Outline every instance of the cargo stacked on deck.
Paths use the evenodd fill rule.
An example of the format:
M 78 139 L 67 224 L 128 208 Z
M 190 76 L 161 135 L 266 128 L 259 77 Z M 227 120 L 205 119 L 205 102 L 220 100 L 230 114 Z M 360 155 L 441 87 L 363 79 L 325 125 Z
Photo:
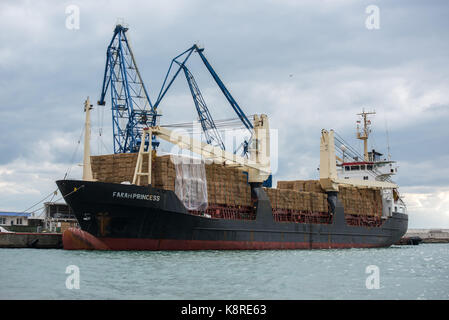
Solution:
M 170 160 L 170 156 L 161 156 L 159 157 L 153 157 L 152 166 L 152 185 L 156 188 L 160 188 L 166 190 L 170 190 L 175 191 L 175 186 L 176 174 L 174 165 L 172 161 Z M 131 172 L 134 173 L 135 167 L 135 161 L 131 167 Z M 148 166 L 148 163 L 144 156 L 143 166 Z
M 251 191 L 247 181 L 247 174 L 234 167 L 228 167 L 213 163 L 205 165 L 207 181 L 208 205 L 236 206 L 247 207 L 251 206 Z M 328 212 L 327 197 L 318 180 L 297 180 L 293 181 L 278 181 L 277 189 L 265 188 L 273 209 L 291 210 L 305 212 Z M 94 179 L 103 182 L 120 183 L 126 181 L 132 181 L 137 159 L 137 153 L 118 154 L 95 156 L 91 157 L 92 170 Z M 382 217 L 382 202 L 380 190 L 367 188 L 360 188 L 345 186 L 339 186 L 339 196 L 347 215 L 360 215 Z M 154 156 L 152 162 L 152 185 L 157 188 L 174 191 L 176 178 L 175 164 L 171 160 L 170 155 Z M 148 161 L 144 156 L 143 168 L 148 166 Z M 145 178 L 143 180 L 142 185 L 146 184 Z
M 382 216 L 382 200 L 380 190 L 371 188 L 361 188 L 346 186 L 339 186 L 339 196 L 344 208 L 345 214 L 350 215 L 361 215 L 378 217 Z M 295 181 L 278 181 L 277 185 L 279 189 L 295 190 L 301 192 L 310 192 L 313 194 L 323 194 L 324 192 L 318 180 L 297 180 Z
M 339 195 L 345 209 L 345 214 L 356 215 L 362 215 L 379 217 L 382 216 L 382 200 L 380 190 L 368 188 L 345 187 L 339 186 Z
M 321 187 L 320 182 L 317 180 L 297 180 L 293 181 L 278 181 L 277 186 L 278 189 L 285 189 L 298 191 L 305 192 L 324 193 L 324 191 Z
M 208 202 L 211 204 L 238 206 L 251 206 L 251 190 L 249 185 L 247 182 L 247 178 L 246 174 L 237 168 L 227 167 L 217 164 L 205 164 L 207 181 L 208 195 Z
M 247 180 L 247 175 L 239 169 L 212 163 L 213 164 L 205 164 L 207 183 L 208 203 L 217 205 L 238 206 L 247 207 L 251 206 L 251 190 Z M 94 179 L 101 182 L 120 183 L 127 181 L 132 182 L 137 159 L 137 153 L 120 154 L 95 156 L 91 157 L 92 170 Z M 152 160 L 152 187 L 175 191 L 176 172 L 175 165 L 171 160 L 170 154 L 162 156 L 155 156 Z M 144 156 L 143 167 L 145 172 L 148 165 L 148 160 Z M 141 185 L 146 185 L 146 179 L 143 179 Z
M 96 156 L 91 156 L 91 164 L 94 179 L 101 182 L 117 183 L 128 182 L 132 182 L 137 159 L 137 153 L 125 153 L 121 154 L 117 154 Z M 170 156 L 162 156 L 158 157 L 154 157 L 152 163 L 152 185 L 157 188 L 175 191 L 175 181 L 176 175 L 174 165 L 170 160 Z M 148 160 L 144 156 L 143 168 L 148 168 Z M 146 184 L 146 178 L 141 180 L 141 185 Z
M 323 193 L 311 192 L 299 191 L 288 189 L 282 189 L 266 188 L 265 190 L 270 200 L 273 209 L 277 209 L 299 211 L 308 213 L 317 212 L 328 212 L 327 198 L 327 194 Z
M 294 205 L 294 209 L 303 211 L 308 212 L 328 212 L 327 195 L 321 188 L 319 181 L 313 180 L 298 180 L 294 181 L 278 181 L 277 185 L 279 192 L 287 196 L 286 191 L 289 191 L 292 197 L 296 200 Z M 280 207 L 280 204 L 277 206 Z

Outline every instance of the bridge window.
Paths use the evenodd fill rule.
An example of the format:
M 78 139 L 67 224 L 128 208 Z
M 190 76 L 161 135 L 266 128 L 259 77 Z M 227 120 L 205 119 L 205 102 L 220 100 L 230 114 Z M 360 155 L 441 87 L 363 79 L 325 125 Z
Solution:
M 360 169 L 359 166 L 351 166 L 351 171 L 358 170 Z
M 345 166 L 345 171 L 349 171 L 350 169 L 350 167 L 349 166 Z
M 373 165 L 367 165 L 367 170 L 373 170 Z
M 361 165 L 360 168 L 360 170 L 365 170 L 365 165 Z

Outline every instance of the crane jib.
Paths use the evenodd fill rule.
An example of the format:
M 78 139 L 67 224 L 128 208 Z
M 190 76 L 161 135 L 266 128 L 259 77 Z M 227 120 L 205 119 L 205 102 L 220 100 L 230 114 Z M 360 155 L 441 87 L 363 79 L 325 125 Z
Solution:
M 193 52 L 197 52 L 209 72 L 244 126 L 252 136 L 253 124 L 247 117 L 206 58 L 203 53 L 204 49 L 194 45 L 177 56 L 172 60 L 155 103 L 152 104 L 138 68 L 136 61 L 126 34 L 128 28 L 119 24 L 115 27 L 113 36 L 108 46 L 106 54 L 106 61 L 101 93 L 98 105 L 105 105 L 105 100 L 108 89 L 110 91 L 112 116 L 114 153 L 120 153 L 137 152 L 141 143 L 140 139 L 143 128 L 157 125 L 157 109 L 175 79 L 182 70 L 186 78 L 198 114 L 202 129 L 209 144 L 215 144 L 224 150 L 225 146 L 194 77 L 186 65 Z M 179 66 L 170 80 L 170 73 L 175 65 Z
M 153 119 L 156 113 L 154 109 L 136 63 L 133 53 L 126 35 L 127 28 L 121 25 L 117 25 L 114 30 L 114 33 L 107 49 L 106 57 L 106 61 L 101 94 L 98 104 L 105 105 L 105 97 L 109 88 L 111 96 L 111 107 L 112 113 L 113 135 L 114 153 L 119 153 L 136 152 L 140 144 L 140 135 L 143 127 L 147 126 L 146 119 Z
M 202 52 L 205 49 L 199 48 L 196 44 L 191 47 L 172 59 L 161 88 L 157 100 L 154 105 L 154 108 L 157 109 L 179 73 L 183 70 L 187 80 L 191 94 L 195 104 L 202 128 L 208 142 L 209 143 L 214 142 L 224 150 L 224 144 L 214 124 L 212 117 L 193 76 L 186 66 L 188 60 L 194 51 L 198 53 L 202 61 L 216 83 L 244 126 L 250 133 L 252 137 L 253 124 L 247 117 L 217 74 Z M 171 78 L 169 78 L 175 64 L 178 67 Z M 245 141 L 247 146 L 249 142 Z M 247 147 L 243 149 L 247 151 Z

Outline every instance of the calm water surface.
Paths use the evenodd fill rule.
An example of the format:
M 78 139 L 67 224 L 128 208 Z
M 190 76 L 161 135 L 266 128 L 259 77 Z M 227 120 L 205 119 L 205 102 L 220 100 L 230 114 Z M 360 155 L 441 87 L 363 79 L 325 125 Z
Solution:
M 394 246 L 390 248 L 372 249 L 257 251 L 232 251 L 154 252 L 144 251 L 122 252 L 80 251 L 26 249 L 0 249 L 0 299 L 449 299 L 449 244 L 422 244 L 418 246 Z M 66 289 L 66 267 L 70 265 L 77 265 L 80 271 L 80 289 Z M 366 267 L 375 264 L 379 269 L 380 289 L 367 289 L 366 281 L 370 274 L 366 273 Z

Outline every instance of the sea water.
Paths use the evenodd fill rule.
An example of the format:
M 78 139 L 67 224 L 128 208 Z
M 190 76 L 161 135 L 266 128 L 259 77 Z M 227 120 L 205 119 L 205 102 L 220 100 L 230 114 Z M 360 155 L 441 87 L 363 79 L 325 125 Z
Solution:
M 389 248 L 373 249 L 242 251 L 79 251 L 32 249 L 0 249 L 0 299 L 252 299 L 449 299 L 449 244 L 422 244 L 417 246 L 393 246 Z

